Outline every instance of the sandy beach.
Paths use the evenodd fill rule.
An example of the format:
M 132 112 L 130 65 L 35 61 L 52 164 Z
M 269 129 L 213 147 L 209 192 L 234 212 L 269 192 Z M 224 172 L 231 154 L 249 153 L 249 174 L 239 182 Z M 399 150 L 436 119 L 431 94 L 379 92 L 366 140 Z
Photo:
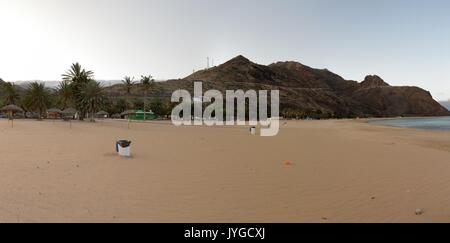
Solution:
M 18 120 L 12 130 L 6 120 L 0 120 L 0 222 L 262 222 L 450 222 L 450 133 L 386 127 L 368 124 L 363 121 L 290 121 L 283 125 L 279 136 L 266 138 L 250 135 L 246 127 L 173 127 L 169 122 L 133 123 L 128 131 L 126 122 L 101 121 L 94 124 L 74 122 L 72 130 L 66 122 Z M 119 158 L 113 149 L 117 139 L 132 139 L 133 158 Z M 416 208 L 423 210 L 423 215 L 415 215 Z

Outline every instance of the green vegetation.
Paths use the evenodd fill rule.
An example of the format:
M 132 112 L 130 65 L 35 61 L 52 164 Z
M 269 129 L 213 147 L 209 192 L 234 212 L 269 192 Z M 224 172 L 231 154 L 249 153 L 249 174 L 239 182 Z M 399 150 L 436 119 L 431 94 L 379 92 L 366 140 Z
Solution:
M 151 75 L 145 76 L 141 76 L 139 82 L 135 82 L 134 77 L 126 76 L 123 79 L 121 84 L 109 91 L 107 95 L 104 89 L 99 82 L 95 81 L 94 72 L 85 69 L 78 63 L 74 63 L 62 76 L 62 82 L 54 89 L 49 89 L 45 87 L 45 83 L 32 83 L 27 87 L 20 87 L 13 84 L 0 80 L 1 85 L 0 92 L 0 106 L 12 104 L 19 106 L 28 113 L 35 113 L 28 117 L 34 117 L 39 119 L 44 118 L 47 110 L 51 108 L 56 108 L 62 110 L 69 108 L 74 108 L 79 112 L 78 117 L 82 120 L 86 118 L 93 121 L 96 113 L 100 111 L 106 111 L 110 117 L 117 118 L 121 118 L 121 114 L 128 110 L 141 111 L 142 117 L 138 119 L 144 120 L 148 120 L 147 114 L 153 114 L 160 118 L 169 118 L 173 107 L 178 104 L 170 103 L 170 100 L 165 98 L 167 94 L 161 93 L 161 86 L 157 84 Z M 317 109 L 304 109 L 291 105 L 282 104 L 280 115 L 287 119 L 331 119 L 347 117 L 364 117 L 364 114 L 349 114 L 345 116 L 339 115 L 329 110 Z M 224 117 L 226 113 L 226 107 L 222 107 Z M 149 97 L 149 93 L 153 93 L 154 97 Z M 248 110 L 245 118 L 249 118 Z M 172 89 L 178 88 L 173 86 Z M 204 106 L 210 105 L 205 103 Z
M 80 112 L 80 118 L 82 121 L 85 117 L 87 112 L 87 107 L 83 106 L 81 102 L 82 99 L 81 94 L 81 90 L 84 85 L 94 79 L 94 71 L 87 71 L 81 67 L 80 63 L 74 63 L 71 67 L 66 73 L 62 75 L 63 79 L 63 82 L 68 82 L 70 85 L 72 90 L 73 96 L 72 98 L 75 102 L 76 109 Z
M 151 75 L 146 76 L 142 76 L 139 83 L 134 82 L 134 78 L 125 76 L 123 82 L 123 89 L 126 94 L 127 99 L 119 98 L 109 97 L 100 83 L 95 80 L 93 71 L 89 71 L 85 69 L 78 63 L 74 63 L 62 76 L 62 81 L 56 88 L 52 89 L 46 87 L 44 82 L 34 82 L 25 87 L 18 86 L 13 83 L 0 80 L 0 106 L 12 104 L 16 105 L 22 108 L 25 112 L 26 117 L 41 119 L 46 117 L 47 110 L 51 108 L 56 108 L 62 110 L 69 108 L 75 108 L 78 112 L 78 116 L 81 121 L 88 117 L 90 121 L 94 121 L 95 114 L 102 110 L 108 112 L 110 117 L 120 118 L 120 114 L 127 110 L 131 109 L 145 111 L 151 114 L 150 109 L 155 109 L 154 114 L 159 117 L 169 117 L 172 105 L 157 99 L 149 101 L 148 93 L 153 89 L 155 82 Z M 143 91 L 144 97 L 136 97 L 131 99 L 134 91 Z M 144 119 L 156 117 L 144 117 L 148 114 L 143 112 Z
M 281 111 L 281 116 L 287 119 L 313 119 L 317 120 L 328 119 L 338 118 L 340 117 L 336 117 L 334 113 L 327 111 L 309 109 L 311 110 L 304 110 L 292 109 L 288 108 Z
M 16 104 L 16 103 L 19 99 L 19 95 L 18 91 L 16 87 L 13 83 L 9 83 L 7 82 L 2 85 L 3 86 L 2 89 L 4 93 L 3 103 L 6 104 Z
M 63 110 L 73 105 L 72 98 L 73 100 L 73 92 L 72 87 L 70 83 L 66 81 L 64 81 L 60 83 L 56 90 L 56 94 L 57 98 L 58 106 Z
M 147 106 L 146 102 L 148 97 L 148 92 L 153 88 L 154 84 L 154 80 L 152 76 L 150 75 L 148 76 L 141 76 L 141 83 L 142 89 L 144 92 L 145 99 L 144 102 L 143 106 L 144 108 L 144 120 L 146 120 L 146 111 Z
M 90 121 L 95 121 L 95 113 L 99 111 L 105 103 L 106 96 L 104 93 L 103 88 L 99 82 L 91 80 L 80 87 L 79 94 L 79 99 L 76 103 L 86 111 L 90 116 Z
M 42 119 L 47 108 L 50 104 L 50 92 L 49 90 L 45 88 L 45 84 L 36 82 L 32 82 L 34 83 L 31 83 L 26 91 L 24 98 L 23 105 L 30 111 L 37 112 L 39 116 L 38 119 Z

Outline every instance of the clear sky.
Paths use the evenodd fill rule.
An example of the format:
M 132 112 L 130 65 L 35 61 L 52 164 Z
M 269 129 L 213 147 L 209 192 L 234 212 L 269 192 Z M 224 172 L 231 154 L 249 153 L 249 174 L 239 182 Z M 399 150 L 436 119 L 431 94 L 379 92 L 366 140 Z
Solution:
M 94 70 L 98 79 L 119 79 L 126 75 L 138 77 L 142 74 L 151 74 L 158 79 L 180 78 L 189 75 L 193 69 L 205 68 L 207 56 L 213 57 L 217 65 L 239 54 L 261 64 L 269 64 L 275 61 L 290 60 L 298 61 L 313 67 L 330 69 L 348 79 L 361 81 L 366 74 L 377 74 L 393 85 L 414 85 L 430 90 L 436 99 L 445 100 L 450 99 L 450 1 L 444 0 L 230 0 L 0 0 L 0 77 L 7 81 L 28 80 L 59 80 L 62 73 L 74 62 L 80 62 L 84 67 Z

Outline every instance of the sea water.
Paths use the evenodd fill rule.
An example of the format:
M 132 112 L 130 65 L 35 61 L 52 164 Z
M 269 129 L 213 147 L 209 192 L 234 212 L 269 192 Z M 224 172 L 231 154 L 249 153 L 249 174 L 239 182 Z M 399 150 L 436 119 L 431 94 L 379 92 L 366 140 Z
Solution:
M 432 130 L 446 130 L 450 131 L 450 117 L 432 117 L 430 118 L 405 118 L 393 119 L 373 120 L 368 123 L 374 124 L 401 127 Z

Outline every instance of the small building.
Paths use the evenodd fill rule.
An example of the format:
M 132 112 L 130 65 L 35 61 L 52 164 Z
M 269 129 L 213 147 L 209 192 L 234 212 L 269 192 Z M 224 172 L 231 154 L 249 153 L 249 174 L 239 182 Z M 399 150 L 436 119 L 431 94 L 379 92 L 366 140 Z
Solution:
M 138 110 L 137 112 L 136 110 L 134 114 L 130 114 L 128 117 L 129 120 L 139 121 L 150 120 L 154 120 L 158 117 L 151 111 L 149 112 L 145 112 L 141 110 Z

